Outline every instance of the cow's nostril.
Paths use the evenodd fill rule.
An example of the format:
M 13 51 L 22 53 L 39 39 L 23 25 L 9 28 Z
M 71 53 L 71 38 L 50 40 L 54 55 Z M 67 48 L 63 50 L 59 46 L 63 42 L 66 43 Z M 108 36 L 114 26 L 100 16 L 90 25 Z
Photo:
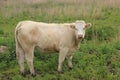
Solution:
M 78 35 L 78 38 L 81 39 L 83 38 L 83 35 Z

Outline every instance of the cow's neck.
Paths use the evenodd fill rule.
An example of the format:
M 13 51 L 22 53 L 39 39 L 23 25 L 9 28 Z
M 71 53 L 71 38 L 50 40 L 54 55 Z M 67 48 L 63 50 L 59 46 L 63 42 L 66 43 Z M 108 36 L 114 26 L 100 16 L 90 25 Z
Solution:
M 77 39 L 77 37 L 75 41 L 75 45 L 78 49 L 80 46 L 80 41 L 81 43 L 82 39 Z

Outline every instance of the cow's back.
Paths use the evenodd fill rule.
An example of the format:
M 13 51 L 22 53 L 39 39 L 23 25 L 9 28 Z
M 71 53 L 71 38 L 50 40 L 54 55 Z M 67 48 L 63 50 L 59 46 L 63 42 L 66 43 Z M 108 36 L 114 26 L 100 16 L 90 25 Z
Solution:
M 68 26 L 67 28 L 65 24 L 50 24 L 38 22 L 27 21 L 23 21 L 25 22 L 22 22 L 22 24 L 20 28 L 19 35 L 18 35 L 20 40 L 24 41 L 29 44 L 33 44 L 39 47 L 41 50 L 46 51 L 59 51 L 60 47 L 65 47 L 63 46 L 69 47 L 73 47 L 75 43 L 75 33 L 73 29 L 69 27 Z

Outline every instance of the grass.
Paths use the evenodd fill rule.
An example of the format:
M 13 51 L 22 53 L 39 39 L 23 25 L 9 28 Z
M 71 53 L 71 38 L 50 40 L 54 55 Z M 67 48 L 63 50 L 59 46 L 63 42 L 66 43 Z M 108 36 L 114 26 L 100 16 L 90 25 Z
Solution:
M 36 1 L 30 0 L 1 0 L 0 3 L 0 45 L 4 45 L 8 47 L 7 48 L 6 52 L 2 53 L 0 53 L 0 80 L 119 80 L 120 78 L 120 53 L 120 21 L 119 23 L 120 17 L 120 9 L 119 4 L 120 6 L 120 1 L 118 0 L 64 0 L 34 0 Z M 15 56 L 15 45 L 14 34 L 14 30 L 18 22 L 24 20 L 29 20 L 47 22 L 58 23 L 73 22 L 76 20 L 81 20 L 81 19 L 85 20 L 87 22 L 91 22 L 92 24 L 92 28 L 88 30 L 87 30 L 85 38 L 81 43 L 81 49 L 77 50 L 73 58 L 73 63 L 74 67 L 73 70 L 69 70 L 67 65 L 67 61 L 66 59 L 63 66 L 64 74 L 59 74 L 57 73 L 58 55 L 57 53 L 53 54 L 43 54 L 37 51 L 35 51 L 34 65 L 37 72 L 38 73 L 36 77 L 31 77 L 29 73 L 28 65 L 24 65 L 27 72 L 27 76 L 25 77 L 21 76 L 19 73 L 19 67 Z

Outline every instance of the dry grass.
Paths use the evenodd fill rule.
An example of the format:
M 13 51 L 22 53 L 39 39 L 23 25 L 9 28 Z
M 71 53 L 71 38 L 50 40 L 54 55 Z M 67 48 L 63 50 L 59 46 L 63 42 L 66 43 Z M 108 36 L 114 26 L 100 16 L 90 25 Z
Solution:
M 0 3 L 0 15 L 1 15 L 8 18 L 14 15 L 18 15 L 23 13 L 24 12 L 28 12 L 32 15 L 39 14 L 45 14 L 49 16 L 59 15 L 63 14 L 61 15 L 70 16 L 76 16 L 74 17 L 80 16 L 84 16 L 88 18 L 92 16 L 97 17 L 101 17 L 102 15 L 101 10 L 105 7 L 120 7 L 119 4 L 120 6 L 120 0 L 16 0 L 18 1 L 14 0 L 1 0 Z

